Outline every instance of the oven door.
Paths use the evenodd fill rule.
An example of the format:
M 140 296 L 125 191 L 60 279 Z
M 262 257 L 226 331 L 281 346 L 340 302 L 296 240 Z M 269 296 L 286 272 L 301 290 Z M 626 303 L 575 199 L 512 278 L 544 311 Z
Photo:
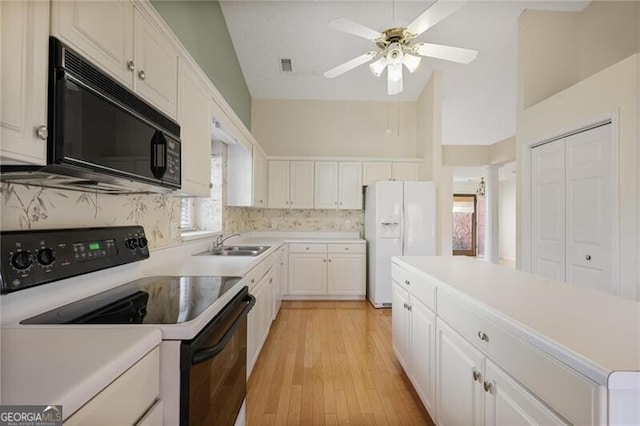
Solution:
M 255 303 L 255 299 L 245 286 L 234 298 L 193 340 L 183 342 L 181 348 L 180 425 L 214 425 L 218 426 L 233 425 L 240 410 L 246 395 L 247 315 Z

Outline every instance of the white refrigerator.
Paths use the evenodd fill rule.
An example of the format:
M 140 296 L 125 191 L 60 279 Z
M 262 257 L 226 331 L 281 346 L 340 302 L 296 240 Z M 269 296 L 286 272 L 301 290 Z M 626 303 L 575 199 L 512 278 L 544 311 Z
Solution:
M 414 181 L 379 181 L 367 187 L 365 209 L 365 237 L 368 247 L 368 264 L 367 297 L 375 308 L 391 307 L 391 256 L 436 255 L 436 191 L 434 182 Z

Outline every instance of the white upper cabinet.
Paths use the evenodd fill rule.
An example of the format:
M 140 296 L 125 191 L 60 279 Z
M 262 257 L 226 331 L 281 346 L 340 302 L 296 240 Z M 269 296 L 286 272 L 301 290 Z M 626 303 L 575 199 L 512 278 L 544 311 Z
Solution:
M 91 2 L 83 1 L 53 0 L 51 4 L 51 30 L 52 34 L 92 60 L 98 66 L 129 87 L 133 87 L 135 63 L 133 53 L 134 6 L 130 0 L 99 1 Z
M 338 206 L 338 162 L 319 162 L 315 162 L 315 176 L 314 207 L 317 209 L 336 209 Z
M 135 85 L 136 91 L 150 102 L 173 117 L 176 113 L 177 83 L 177 53 L 172 47 L 166 38 L 145 18 L 136 10 L 135 15 L 135 58 L 136 68 Z
M 314 166 L 313 161 L 290 161 L 290 194 L 289 207 L 300 209 L 309 209 L 314 207 Z
M 319 161 L 315 163 L 315 184 L 314 207 L 317 209 L 362 209 L 362 162 L 325 162 Z
M 338 209 L 345 209 L 360 210 L 363 208 L 362 199 L 362 194 L 363 190 L 362 185 L 362 163 L 358 162 L 339 162 L 338 199 Z
M 173 118 L 177 116 L 177 100 L 178 82 L 177 69 L 178 54 L 167 37 L 136 9 L 132 2 L 125 0 L 103 1 L 69 1 L 53 0 L 52 5 L 52 33 L 121 83 Z
M 413 181 L 420 180 L 420 163 L 407 161 L 403 162 L 379 161 L 363 162 L 363 185 L 367 186 L 370 185 L 376 181 L 395 180 L 400 181 Z
M 2 142 L 0 146 L 0 157 L 3 164 L 45 164 L 46 158 L 47 119 L 46 115 L 47 93 L 47 69 L 48 59 L 47 55 L 49 19 L 49 6 L 47 2 L 37 1 L 1 1 L 0 7 L 0 138 Z
M 283 161 L 273 160 L 268 162 L 268 208 L 289 208 L 290 188 L 290 176 L 289 161 Z
M 391 180 L 392 174 L 392 163 L 387 161 L 388 162 L 379 162 L 363 162 L 363 185 L 367 186 L 372 184 L 377 181 L 382 181 Z
M 402 162 L 394 162 L 392 165 L 392 179 L 399 181 L 416 181 L 420 179 L 420 163 Z
M 212 108 L 213 101 L 209 96 L 204 82 L 186 62 L 180 61 L 180 77 L 178 118 L 181 128 L 182 174 L 182 192 L 187 194 L 206 197 L 210 197 L 211 163 L 211 136 Z
M 269 160 L 268 187 L 268 208 L 294 208 L 305 209 L 314 207 L 314 165 L 312 161 L 299 161 Z
M 265 208 L 267 205 L 267 161 L 265 156 L 260 149 L 253 146 L 253 201 L 252 205 L 255 207 Z

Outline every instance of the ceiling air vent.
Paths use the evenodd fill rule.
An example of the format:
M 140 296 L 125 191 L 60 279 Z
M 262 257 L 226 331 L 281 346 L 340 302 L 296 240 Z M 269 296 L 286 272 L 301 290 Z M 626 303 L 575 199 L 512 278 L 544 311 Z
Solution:
M 292 72 L 292 60 L 287 58 L 281 58 L 280 60 L 280 64 L 281 72 Z

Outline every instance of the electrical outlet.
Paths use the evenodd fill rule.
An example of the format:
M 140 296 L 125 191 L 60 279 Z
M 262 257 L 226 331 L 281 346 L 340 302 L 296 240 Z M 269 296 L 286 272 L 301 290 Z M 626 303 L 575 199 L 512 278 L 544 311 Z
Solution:
M 345 227 L 346 229 L 350 229 L 351 227 L 351 221 L 349 220 L 345 220 Z
M 278 228 L 278 221 L 276 220 L 272 220 L 271 223 L 271 229 L 275 229 L 274 230 Z

